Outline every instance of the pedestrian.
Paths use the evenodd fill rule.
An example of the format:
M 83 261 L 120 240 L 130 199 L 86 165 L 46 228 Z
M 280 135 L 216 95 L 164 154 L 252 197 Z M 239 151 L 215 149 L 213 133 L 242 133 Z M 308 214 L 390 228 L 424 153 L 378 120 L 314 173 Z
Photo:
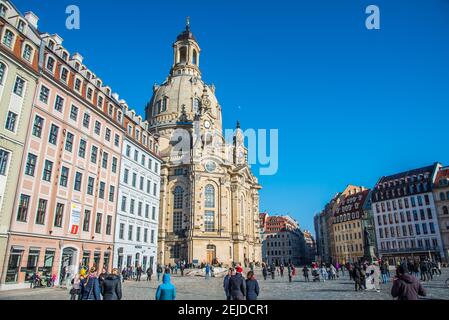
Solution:
M 231 298 L 231 300 L 243 300 L 246 296 L 246 284 L 245 280 L 242 275 L 243 270 L 241 266 L 237 266 L 235 275 L 232 275 L 229 281 L 229 294 Z
M 176 296 L 176 289 L 174 285 L 170 282 L 170 273 L 164 273 L 162 281 L 163 283 L 158 286 L 156 293 L 155 299 L 158 300 L 175 300 Z
M 337 273 L 336 269 L 332 263 L 330 266 L 330 268 L 331 280 L 335 280 L 336 278 L 336 273 Z
M 224 290 L 227 300 L 231 300 L 231 294 L 230 296 L 229 285 L 230 279 L 234 274 L 235 276 L 235 271 L 233 268 L 229 268 L 227 275 L 224 277 L 223 286 Z
M 125 280 L 127 277 L 127 270 L 125 266 L 122 271 L 122 282 L 125 282 Z
M 184 275 L 185 264 L 183 263 L 181 263 L 180 267 L 181 277 L 185 276 Z
M 436 269 L 439 275 L 441 275 L 442 274 L 441 269 L 441 263 L 439 260 L 437 263 L 437 269 Z
M 97 271 L 95 267 L 93 267 L 89 270 L 89 274 L 85 277 L 87 278 L 82 279 L 80 283 L 80 300 L 101 300 L 101 294 L 99 282 L 98 278 L 96 275 Z
M 257 298 L 259 294 L 259 287 L 258 282 L 255 277 L 254 272 L 250 271 L 247 275 L 246 284 L 246 300 L 257 300 Z
M 163 270 L 161 265 L 159 264 L 157 267 L 157 281 L 159 282 L 162 275 Z
M 275 279 L 276 265 L 275 267 L 274 262 L 271 266 L 271 275 L 273 280 Z
M 141 279 L 141 275 L 143 271 L 141 265 L 137 265 L 139 266 L 137 267 L 135 273 L 136 271 L 136 276 L 135 281 L 140 281 Z
M 103 297 L 103 300 L 121 300 L 122 296 L 122 287 L 118 270 L 114 268 L 111 273 L 106 276 L 101 285 L 101 293 Z
M 378 292 L 380 292 L 380 270 L 378 266 L 376 261 L 372 261 L 372 263 L 367 267 L 366 272 L 366 284 L 367 290 L 369 286 L 371 289 L 375 289 Z
M 382 262 L 381 267 L 380 265 L 380 270 L 382 278 L 382 283 L 385 284 L 388 282 L 387 270 L 387 266 L 386 266 L 385 262 Z
M 418 300 L 418 296 L 426 296 L 426 291 L 418 280 L 414 277 L 405 272 L 403 266 L 399 266 L 397 270 L 397 276 L 393 280 L 393 285 L 391 291 L 391 295 L 399 300 Z
M 322 277 L 322 279 L 324 283 L 325 281 L 328 276 L 325 264 L 323 263 L 321 268 L 320 269 L 321 279 Z
M 288 274 L 289 283 L 293 282 L 292 281 L 292 275 L 293 271 L 292 266 L 290 263 L 287 268 Z
M 363 290 L 363 286 L 362 284 L 364 280 L 362 275 L 362 271 L 361 267 L 357 264 L 355 264 L 353 268 L 353 273 L 352 278 L 354 279 L 355 283 L 355 291 Z
M 206 264 L 205 269 L 205 278 L 207 281 L 210 277 L 210 271 L 211 271 L 210 269 L 210 265 L 208 264 Z
M 74 278 L 71 281 L 72 287 L 70 291 L 70 296 L 71 296 L 70 300 L 78 300 L 78 298 L 80 294 L 80 280 L 81 282 L 80 275 L 78 274 L 76 274 Z
M 153 275 L 153 270 L 152 266 L 149 266 L 146 272 L 147 274 L 147 281 L 151 281 L 152 273 Z
M 279 269 L 280 271 L 280 276 L 283 277 L 284 271 L 284 266 L 285 265 L 281 264 Z
M 266 264 L 263 263 L 262 268 L 262 273 L 265 281 L 266 279 L 267 281 L 268 272 Z
M 304 264 L 303 271 L 304 281 L 307 282 L 305 281 L 309 282 L 310 281 L 309 278 L 309 270 L 307 266 L 305 265 Z
M 107 275 L 107 271 L 105 267 L 103 267 L 102 272 L 98 277 L 100 287 L 101 289 L 102 282 L 103 282 Z

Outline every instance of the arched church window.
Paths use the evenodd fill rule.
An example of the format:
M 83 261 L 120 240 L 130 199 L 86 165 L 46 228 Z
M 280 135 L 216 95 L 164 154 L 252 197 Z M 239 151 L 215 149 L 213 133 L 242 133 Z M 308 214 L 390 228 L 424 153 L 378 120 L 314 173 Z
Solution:
M 215 191 L 214 186 L 209 184 L 205 188 L 205 207 L 208 208 L 214 208 L 215 206 Z
M 167 97 L 163 97 L 163 99 L 161 101 L 160 112 L 165 112 L 167 109 L 168 99 Z
M 182 187 L 178 186 L 174 189 L 174 209 L 182 209 L 183 207 L 183 195 L 184 191 Z
M 197 57 L 197 52 L 198 51 L 194 50 L 193 51 L 192 63 L 195 65 L 197 65 L 197 61 L 198 55 Z
M 181 47 L 179 51 L 180 57 L 180 58 L 179 62 L 182 63 L 186 63 L 187 61 L 187 48 L 185 47 Z

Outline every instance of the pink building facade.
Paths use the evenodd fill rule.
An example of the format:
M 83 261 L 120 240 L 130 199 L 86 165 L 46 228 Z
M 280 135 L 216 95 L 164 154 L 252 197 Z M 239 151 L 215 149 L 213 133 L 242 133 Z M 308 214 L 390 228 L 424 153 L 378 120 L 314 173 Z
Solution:
M 124 132 L 122 128 L 123 118 L 122 106 L 114 98 L 109 88 L 103 86 L 101 81 L 82 64 L 82 58 L 78 53 L 70 57 L 62 45 L 62 40 L 56 35 L 42 34 L 42 40 L 46 45 L 40 64 L 42 75 L 37 86 L 14 205 L 5 260 L 5 269 L 1 281 L 5 287 L 17 288 L 29 286 L 30 277 L 35 271 L 48 276 L 56 275 L 56 284 L 64 284 L 82 267 L 111 268 L 112 260 L 121 151 Z

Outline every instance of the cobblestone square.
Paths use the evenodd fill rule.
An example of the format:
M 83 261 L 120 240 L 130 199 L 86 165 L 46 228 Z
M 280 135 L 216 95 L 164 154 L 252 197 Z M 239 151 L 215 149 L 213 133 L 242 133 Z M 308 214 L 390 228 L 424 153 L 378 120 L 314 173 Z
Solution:
M 261 273 L 258 269 L 256 273 L 260 287 L 260 292 L 259 300 L 393 300 L 390 294 L 391 286 L 391 281 L 387 284 L 381 284 L 381 292 L 370 291 L 354 292 L 354 282 L 350 280 L 347 274 L 339 279 L 322 282 L 304 282 L 303 276 L 295 276 L 293 282 L 289 284 L 287 276 L 282 277 L 276 276 L 274 280 L 270 278 L 264 281 Z M 203 277 L 180 276 L 180 274 L 174 274 L 171 279 L 177 290 L 177 300 L 225 300 L 222 286 L 224 278 L 218 277 L 207 280 Z M 0 292 L 0 300 L 69 300 L 69 293 L 68 289 L 53 288 L 51 289 L 30 289 Z M 145 279 L 139 282 L 133 281 L 125 281 L 123 288 L 123 300 L 154 300 L 158 283 L 155 277 L 150 282 Z M 449 288 L 445 287 L 445 282 L 449 277 L 449 271 L 446 267 L 440 277 L 436 276 L 433 281 L 425 282 L 424 286 L 427 291 L 427 299 L 449 300 Z

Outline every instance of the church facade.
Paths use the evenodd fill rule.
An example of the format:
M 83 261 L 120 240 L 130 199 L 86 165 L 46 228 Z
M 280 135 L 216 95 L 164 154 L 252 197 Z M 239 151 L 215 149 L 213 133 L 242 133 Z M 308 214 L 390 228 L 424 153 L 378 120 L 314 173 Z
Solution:
M 230 139 L 226 140 L 223 134 L 222 121 L 222 109 L 215 95 L 215 86 L 204 83 L 199 66 L 201 49 L 192 33 L 188 22 L 185 30 L 177 38 L 173 46 L 173 65 L 167 78 L 161 85 L 154 85 L 153 96 L 146 108 L 146 117 L 150 125 L 150 130 L 159 137 L 160 154 L 164 162 L 161 168 L 161 191 L 159 221 L 158 262 L 164 264 L 182 261 L 195 264 L 208 263 L 229 265 L 233 262 L 247 265 L 251 262 L 261 262 L 261 243 L 259 227 L 259 191 L 261 187 L 253 174 L 247 161 L 247 150 L 244 145 L 244 136 L 239 124 Z

